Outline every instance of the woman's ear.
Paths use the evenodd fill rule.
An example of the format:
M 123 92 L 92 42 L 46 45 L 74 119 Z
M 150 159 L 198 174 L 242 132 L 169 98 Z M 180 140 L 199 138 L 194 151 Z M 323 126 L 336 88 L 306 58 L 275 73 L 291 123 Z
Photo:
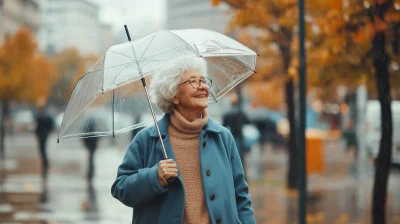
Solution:
M 171 101 L 172 103 L 176 105 L 179 104 L 179 101 L 177 97 L 175 95 L 174 97 Z

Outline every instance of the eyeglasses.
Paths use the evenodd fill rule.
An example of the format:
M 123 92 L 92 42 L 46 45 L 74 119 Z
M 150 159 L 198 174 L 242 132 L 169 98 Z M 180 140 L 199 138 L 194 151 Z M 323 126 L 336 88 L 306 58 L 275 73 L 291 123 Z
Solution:
M 200 79 L 196 78 L 192 78 L 188 80 L 179 84 L 177 87 L 184 84 L 189 83 L 190 83 L 193 88 L 198 89 L 200 88 L 200 85 L 201 83 L 205 85 L 208 89 L 212 87 L 212 80 L 208 78 L 202 78 Z

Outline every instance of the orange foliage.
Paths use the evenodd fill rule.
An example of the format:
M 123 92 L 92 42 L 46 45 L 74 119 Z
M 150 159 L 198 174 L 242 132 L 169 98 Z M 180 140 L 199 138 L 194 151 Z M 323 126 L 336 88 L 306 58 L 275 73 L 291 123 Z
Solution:
M 69 48 L 57 54 L 53 57 L 53 61 L 57 66 L 58 71 L 60 75 L 60 78 L 57 83 L 54 84 L 52 93 L 51 100 L 59 104 L 66 104 L 70 97 L 74 87 L 76 83 L 80 78 L 87 70 L 91 66 L 97 61 L 98 57 L 93 55 L 86 57 L 81 56 L 78 50 L 73 48 Z
M 48 61 L 45 56 L 38 52 L 37 44 L 30 30 L 23 27 L 14 35 L 6 39 L 0 47 L 0 100 L 6 101 L 10 100 L 21 101 L 25 101 L 33 103 L 40 99 L 47 98 L 49 94 L 49 88 L 52 82 L 56 80 L 57 76 L 56 70 L 53 64 Z
M 320 0 L 316 1 L 306 1 L 306 46 L 308 87 L 326 90 L 331 89 L 338 85 L 355 86 L 363 83 L 375 90 L 373 59 L 370 51 L 372 39 L 377 31 L 387 32 L 389 39 L 387 49 L 392 48 L 394 33 L 400 33 L 400 29 L 395 30 L 391 24 L 400 23 L 400 0 L 393 0 L 393 5 L 385 12 L 384 20 L 374 17 L 373 23 L 366 10 L 372 9 L 377 2 L 373 0 L 349 1 L 344 5 L 342 1 L 332 0 Z M 257 68 L 257 75 L 253 76 L 249 81 L 267 81 L 278 75 L 289 75 L 297 79 L 298 63 L 298 40 L 296 31 L 297 27 L 297 0 L 210 0 L 214 6 L 223 3 L 228 4 L 233 11 L 233 15 L 229 26 L 231 30 L 239 29 L 239 40 L 259 53 Z M 390 56 L 392 61 L 393 73 L 391 81 L 393 87 L 400 86 L 400 68 L 400 55 L 391 51 Z
M 328 19 L 321 17 L 318 23 L 322 28 L 323 41 L 319 47 L 318 51 L 311 51 L 308 57 L 314 57 L 321 66 L 319 73 L 313 83 L 314 86 L 326 87 L 328 85 L 339 85 L 356 86 L 365 83 L 372 92 L 376 91 L 374 64 L 373 63 L 374 55 L 371 51 L 371 45 L 376 32 L 387 32 L 387 47 L 392 64 L 400 65 L 400 57 L 395 52 L 393 48 L 390 44 L 396 41 L 400 41 L 395 38 L 394 32 L 400 32 L 400 28 L 394 29 L 396 23 L 400 23 L 400 0 L 395 0 L 385 13 L 383 19 L 373 16 L 376 4 L 380 4 L 380 2 L 369 0 L 363 1 L 351 1 L 341 10 L 333 12 L 328 14 Z M 391 69 L 391 86 L 396 88 L 400 86 L 400 69 Z M 318 55 L 312 54 L 319 51 L 327 55 L 318 59 Z
M 254 0 L 250 1 L 244 0 L 212 0 L 211 3 L 215 6 L 220 3 L 224 3 L 230 6 L 233 10 L 233 15 L 229 25 L 230 30 L 239 29 L 238 40 L 256 51 L 261 55 L 257 60 L 257 75 L 252 76 L 248 81 L 262 82 L 274 80 L 276 76 L 288 76 L 293 77 L 297 82 L 297 72 L 299 65 L 299 61 L 297 57 L 298 47 L 298 42 L 295 30 L 297 28 L 298 14 L 297 0 Z M 328 15 L 333 18 L 338 17 L 339 12 L 342 8 L 341 1 L 333 0 L 325 0 L 323 1 L 308 1 L 306 7 L 308 14 L 306 19 L 308 44 L 313 46 L 321 43 L 322 33 L 321 29 L 325 29 L 320 24 L 319 17 L 324 17 Z M 308 60 L 307 68 L 313 75 L 317 75 L 321 65 L 312 60 Z M 263 105 L 276 105 L 274 97 L 266 97 L 267 101 L 263 101 Z M 284 88 L 284 81 L 280 81 L 274 84 L 274 88 Z M 328 51 L 322 51 L 324 56 L 325 61 L 329 60 L 329 55 Z M 258 98 L 258 91 L 252 91 L 255 98 Z M 308 48 L 311 50 L 316 49 L 320 54 L 321 50 L 314 48 Z M 340 18 L 336 22 L 341 23 Z M 283 98 L 281 103 L 285 102 Z M 319 61 L 320 56 L 316 59 Z M 267 102 L 269 100 L 275 102 Z
M 256 93 L 258 94 L 254 94 L 254 101 L 262 105 L 263 105 L 272 110 L 279 110 L 282 105 L 282 102 L 284 102 L 284 89 L 281 87 L 284 85 L 284 81 L 283 77 L 275 77 L 268 82 L 253 82 L 248 84 L 249 88 L 252 93 Z

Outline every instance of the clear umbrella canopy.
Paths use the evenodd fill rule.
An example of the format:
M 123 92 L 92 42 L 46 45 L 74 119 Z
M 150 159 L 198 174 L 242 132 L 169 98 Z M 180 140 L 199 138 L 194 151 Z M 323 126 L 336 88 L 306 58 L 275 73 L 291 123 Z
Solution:
M 150 124 L 154 121 L 149 114 L 147 97 L 141 81 L 142 75 L 146 80 L 147 85 L 151 84 L 152 75 L 167 68 L 175 66 L 192 57 L 201 57 L 206 60 L 208 76 L 213 82 L 209 102 L 217 100 L 239 83 L 252 74 L 255 70 L 256 59 L 257 53 L 236 41 L 220 33 L 203 29 L 174 30 L 173 31 L 163 30 L 157 31 L 137 40 L 112 46 L 81 78 L 77 83 L 72 94 L 64 115 L 59 134 L 59 139 L 83 138 L 93 136 L 103 136 L 117 134 Z M 87 121 L 90 117 L 97 124 L 88 128 Z M 162 115 L 161 111 L 154 105 L 153 107 L 158 118 Z

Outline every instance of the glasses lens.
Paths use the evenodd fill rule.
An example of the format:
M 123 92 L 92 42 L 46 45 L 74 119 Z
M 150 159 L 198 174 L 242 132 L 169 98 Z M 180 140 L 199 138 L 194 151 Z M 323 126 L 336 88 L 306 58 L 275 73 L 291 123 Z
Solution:
M 200 83 L 203 83 L 207 88 L 211 88 L 212 84 L 212 81 L 209 79 L 205 79 L 199 80 L 201 79 L 194 79 L 196 80 L 191 80 L 190 83 L 194 89 L 195 87 L 197 90 L 200 86 Z
M 200 84 L 200 80 L 196 79 L 194 79 L 190 81 L 191 84 L 193 88 L 194 88 L 198 89 L 200 85 L 199 82 Z
M 210 88 L 212 87 L 212 80 L 207 78 L 207 79 L 204 80 L 207 87 Z

